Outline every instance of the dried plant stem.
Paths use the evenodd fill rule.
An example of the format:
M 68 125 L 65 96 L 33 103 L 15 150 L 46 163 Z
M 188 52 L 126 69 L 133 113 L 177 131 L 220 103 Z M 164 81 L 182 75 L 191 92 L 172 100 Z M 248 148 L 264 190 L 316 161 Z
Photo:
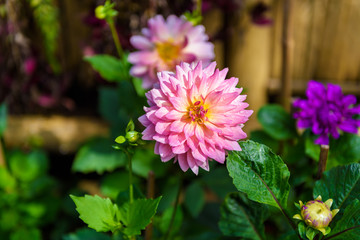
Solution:
M 149 171 L 148 175 L 147 184 L 147 198 L 153 199 L 155 194 L 155 176 L 153 171 Z M 152 223 L 151 223 L 146 227 L 145 232 L 145 240 L 150 240 L 152 239 L 153 227 Z
M 324 171 L 325 171 L 327 162 L 328 155 L 329 149 L 329 145 L 321 145 L 320 148 L 320 153 L 318 167 L 317 179 L 321 179 Z
M 292 6 L 293 0 L 285 0 L 284 4 L 283 13 L 283 20 L 282 43 L 282 60 L 281 83 L 282 88 L 281 91 L 281 102 L 284 108 L 290 113 L 291 108 L 291 104 L 292 86 L 291 77 L 293 61 L 293 54 L 294 42 L 292 34 Z
M 1 139 L 0 140 L 0 167 L 6 168 L 6 164 L 5 157 L 3 149 L 3 147 Z
M 180 177 L 180 181 L 178 190 L 174 206 L 174 210 L 173 210 L 169 226 L 167 231 L 164 237 L 164 240 L 167 240 L 169 238 L 171 231 L 175 218 L 177 210 L 179 203 L 180 195 L 182 187 L 182 180 Z

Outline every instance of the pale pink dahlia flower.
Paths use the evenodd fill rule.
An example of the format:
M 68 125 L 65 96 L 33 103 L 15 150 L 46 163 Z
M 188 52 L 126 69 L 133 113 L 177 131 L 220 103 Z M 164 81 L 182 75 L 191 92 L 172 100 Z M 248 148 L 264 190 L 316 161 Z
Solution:
M 153 84 L 158 81 L 156 73 L 162 71 L 174 71 L 176 65 L 183 61 L 190 63 L 196 61 L 202 60 L 204 65 L 210 63 L 214 58 L 214 47 L 212 43 L 208 42 L 208 37 L 205 33 L 205 28 L 201 25 L 194 26 L 188 21 L 183 18 L 172 15 L 165 20 L 160 14 L 148 20 L 148 28 L 142 28 L 142 35 L 136 35 L 130 38 L 131 44 L 140 51 L 130 53 L 128 59 L 130 63 L 134 64 L 130 71 L 131 75 L 135 76 L 143 79 L 143 87 L 147 89 L 151 88 Z
M 153 89 L 146 93 L 149 106 L 144 108 L 146 114 L 140 117 L 139 121 L 147 128 L 142 132 L 144 140 L 156 140 L 155 153 L 160 155 L 162 161 L 166 162 L 174 158 L 174 162 L 178 162 L 182 170 L 187 171 L 189 167 L 194 173 L 198 174 L 199 167 L 209 171 L 209 160 L 211 159 L 224 164 L 226 152 L 230 150 L 241 150 L 237 141 L 247 136 L 242 129 L 243 125 L 252 113 L 252 110 L 245 110 L 249 105 L 244 102 L 246 95 L 240 95 L 242 88 L 236 88 L 238 78 L 225 79 L 228 69 L 221 70 L 215 69 L 216 61 L 203 69 L 201 61 L 196 64 L 181 63 L 176 69 L 175 73 L 164 71 L 158 73 L 159 82 L 155 84 Z

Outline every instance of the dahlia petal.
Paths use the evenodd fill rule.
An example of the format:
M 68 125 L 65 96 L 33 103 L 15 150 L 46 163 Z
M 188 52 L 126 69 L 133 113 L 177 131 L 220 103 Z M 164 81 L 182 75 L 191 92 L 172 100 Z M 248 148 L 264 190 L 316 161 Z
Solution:
M 342 123 L 338 125 L 339 129 L 341 129 L 343 131 L 355 134 L 359 131 L 358 130 L 356 120 L 352 119 L 344 121 Z
M 145 50 L 152 49 L 154 45 L 153 45 L 148 38 L 138 35 L 134 36 L 133 35 L 130 39 L 130 43 L 136 48 L 141 50 Z
M 169 109 L 166 107 L 161 107 L 156 111 L 155 112 L 155 116 L 159 118 L 159 119 L 163 119 L 169 112 Z
M 167 136 L 166 135 L 156 134 L 153 136 L 153 140 L 154 140 L 160 143 L 164 144 L 168 144 L 168 140 L 169 141 Z
M 204 142 L 204 133 L 203 129 L 200 125 L 196 124 L 195 127 L 195 135 L 200 142 Z
M 181 154 L 186 153 L 189 149 L 189 147 L 188 146 L 184 144 L 181 144 L 177 146 L 173 146 L 172 148 L 172 152 L 175 154 Z
M 172 123 L 170 127 L 170 131 L 174 132 L 179 133 L 183 132 L 184 128 L 187 124 L 186 122 L 179 120 L 177 120 L 173 122 Z
M 156 53 L 148 51 L 142 51 L 138 52 L 133 52 L 129 54 L 128 59 L 129 62 L 135 64 L 144 64 L 146 65 L 154 63 L 156 60 Z
M 140 65 L 134 65 L 132 68 L 131 66 L 130 73 L 132 76 L 136 76 L 140 77 L 145 74 L 147 73 L 148 69 L 146 66 Z
M 192 122 L 188 124 L 185 124 L 183 131 L 184 131 L 186 138 L 189 138 L 194 135 L 195 124 Z
M 346 95 L 348 96 L 344 96 L 343 100 L 342 98 L 342 103 L 344 107 L 348 107 L 350 105 L 356 104 L 356 97 L 353 95 Z
M 153 136 L 157 133 L 155 131 L 155 127 L 154 125 L 150 125 L 148 126 L 147 126 L 145 130 L 142 133 L 143 136 L 142 137 L 143 140 L 153 140 Z
M 155 131 L 160 134 L 163 134 L 168 135 L 170 132 L 170 126 L 172 123 L 173 122 L 158 121 L 155 126 Z
M 173 147 L 173 146 L 177 146 L 182 144 L 186 141 L 185 134 L 183 133 L 174 133 L 176 134 L 171 133 L 169 136 L 169 145 Z
M 184 112 L 180 112 L 176 110 L 172 110 L 168 112 L 165 116 L 167 119 L 171 120 L 175 120 L 180 119 L 184 116 Z
M 340 86 L 332 84 L 329 83 L 327 86 L 327 98 L 329 101 L 333 101 L 335 102 L 342 98 L 342 91 Z
M 170 146 L 166 144 L 160 144 L 159 147 L 159 151 L 161 159 L 164 162 L 166 162 L 173 158 L 175 156 Z
M 197 176 L 198 173 L 198 166 L 196 165 L 196 161 L 192 155 L 193 154 L 189 151 L 188 150 L 186 157 L 187 157 L 187 161 L 190 168 Z
M 177 155 L 177 160 L 181 169 L 183 169 L 181 170 L 185 172 L 189 169 L 189 165 L 187 161 L 187 156 L 186 158 L 187 153 L 183 153 L 185 154 L 181 154 Z
M 142 125 L 146 127 L 150 125 L 151 123 L 148 119 L 145 114 L 141 116 L 138 118 L 138 120 Z
M 315 141 L 316 144 L 323 145 L 328 145 L 329 143 L 329 138 L 327 134 L 323 134 L 319 136 Z

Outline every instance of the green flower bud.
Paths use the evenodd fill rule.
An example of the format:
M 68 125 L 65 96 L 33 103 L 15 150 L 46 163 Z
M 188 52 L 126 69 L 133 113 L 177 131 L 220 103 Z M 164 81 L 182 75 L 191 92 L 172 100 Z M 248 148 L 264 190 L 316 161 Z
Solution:
M 299 202 L 301 211 L 301 215 L 299 214 L 294 215 L 293 218 L 297 219 L 304 220 L 307 225 L 322 232 L 324 235 L 328 234 L 327 228 L 330 223 L 336 214 L 338 213 L 339 209 L 330 210 L 331 204 L 332 206 L 333 200 L 329 198 L 326 202 L 322 202 L 321 196 L 318 196 L 315 200 L 309 201 L 304 205 L 301 200 Z
M 125 138 L 131 143 L 136 143 L 139 139 L 141 136 L 139 132 L 135 131 L 129 131 L 128 133 L 127 131 Z

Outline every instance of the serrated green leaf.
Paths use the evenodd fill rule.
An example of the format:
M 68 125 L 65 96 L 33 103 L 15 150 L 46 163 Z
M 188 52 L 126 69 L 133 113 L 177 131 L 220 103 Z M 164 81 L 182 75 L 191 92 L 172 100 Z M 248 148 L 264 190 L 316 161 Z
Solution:
M 285 140 L 295 138 L 297 135 L 294 118 L 288 113 L 279 105 L 271 104 L 262 107 L 258 112 L 257 116 L 259 121 L 262 125 L 265 132 L 275 139 L 280 140 Z
M 268 210 L 267 206 L 250 200 L 242 193 L 230 193 L 225 199 L 221 207 L 221 218 L 219 224 L 220 229 L 225 236 L 242 237 L 248 239 L 258 240 L 265 239 L 264 228 L 264 222 L 268 216 Z
M 328 161 L 331 162 L 332 161 L 336 161 L 342 164 L 347 164 L 355 162 L 358 162 L 360 159 L 360 136 L 359 136 L 355 134 L 344 133 L 339 139 L 332 139 L 332 141 L 330 141 L 330 150 L 329 157 Z
M 29 182 L 34 180 L 39 177 L 44 175 L 47 171 L 48 165 L 48 159 L 44 151 L 39 150 L 35 150 L 27 154 L 20 151 L 15 151 L 11 152 L 8 156 L 9 166 L 13 176 L 20 180 L 25 182 Z
M 348 205 L 342 217 L 337 223 L 335 227 L 331 232 L 332 233 L 328 237 L 335 235 L 337 235 L 330 239 L 339 240 L 344 240 L 342 239 L 351 240 L 358 240 L 360 235 L 360 201 L 359 199 L 355 199 L 352 203 Z
M 314 198 L 321 194 L 322 199 L 326 200 L 330 198 L 333 199 L 333 203 L 332 207 L 333 209 L 338 208 L 338 209 L 345 208 L 355 199 L 359 198 L 360 194 L 360 163 L 355 163 L 348 165 L 344 166 L 340 166 L 324 172 L 322 179 L 316 182 L 314 187 L 313 194 Z
M 126 80 L 129 78 L 128 69 L 129 71 L 129 66 L 128 62 L 124 62 L 124 61 L 112 56 L 103 54 L 98 54 L 100 55 L 96 55 L 89 57 L 85 57 L 84 60 L 90 63 L 95 70 L 105 79 L 109 81 L 119 82 L 120 81 Z
M 1 104 L 0 105 L 0 137 L 2 136 L 6 128 L 7 124 L 7 108 L 5 104 L 3 103 Z
M 95 230 L 85 228 L 87 229 L 81 229 L 75 232 L 64 236 L 63 239 L 64 240 L 111 240 L 111 237 L 102 233 L 96 232 Z
M 187 209 L 193 217 L 197 217 L 199 215 L 205 204 L 205 194 L 203 189 L 199 182 L 195 182 L 191 184 L 190 184 L 186 190 L 185 196 L 185 200 L 184 204 Z
M 72 170 L 78 172 L 86 173 L 95 172 L 101 174 L 106 171 L 112 171 L 119 167 L 126 165 L 127 160 L 125 154 L 121 151 L 117 151 L 112 148 L 112 141 L 108 139 L 102 138 L 98 138 L 90 141 L 81 147 L 77 154 L 73 163 Z
M 249 140 L 245 142 L 240 142 L 240 145 L 243 151 L 231 151 L 227 158 L 227 168 L 235 186 L 240 191 L 246 193 L 251 200 L 270 205 L 279 208 L 277 201 L 285 208 L 286 208 L 290 187 L 288 182 L 290 175 L 287 167 L 279 156 L 273 153 L 270 148 L 264 145 Z
M 129 236 L 137 235 L 141 234 L 141 230 L 145 229 L 146 226 L 150 223 L 152 218 L 155 214 L 157 210 L 158 205 L 162 197 L 159 197 L 155 199 L 137 199 L 131 204 L 128 202 L 122 205 L 119 209 L 119 215 L 121 219 L 124 226 L 123 233 Z
M 86 195 L 83 197 L 78 197 L 71 195 L 70 196 L 75 203 L 77 208 L 76 209 L 80 215 L 79 218 L 83 220 L 87 224 L 89 228 L 92 228 L 99 232 L 115 231 L 122 228 L 121 220 L 121 216 L 117 205 L 112 203 L 109 198 L 102 198 L 96 195 L 94 196 Z

